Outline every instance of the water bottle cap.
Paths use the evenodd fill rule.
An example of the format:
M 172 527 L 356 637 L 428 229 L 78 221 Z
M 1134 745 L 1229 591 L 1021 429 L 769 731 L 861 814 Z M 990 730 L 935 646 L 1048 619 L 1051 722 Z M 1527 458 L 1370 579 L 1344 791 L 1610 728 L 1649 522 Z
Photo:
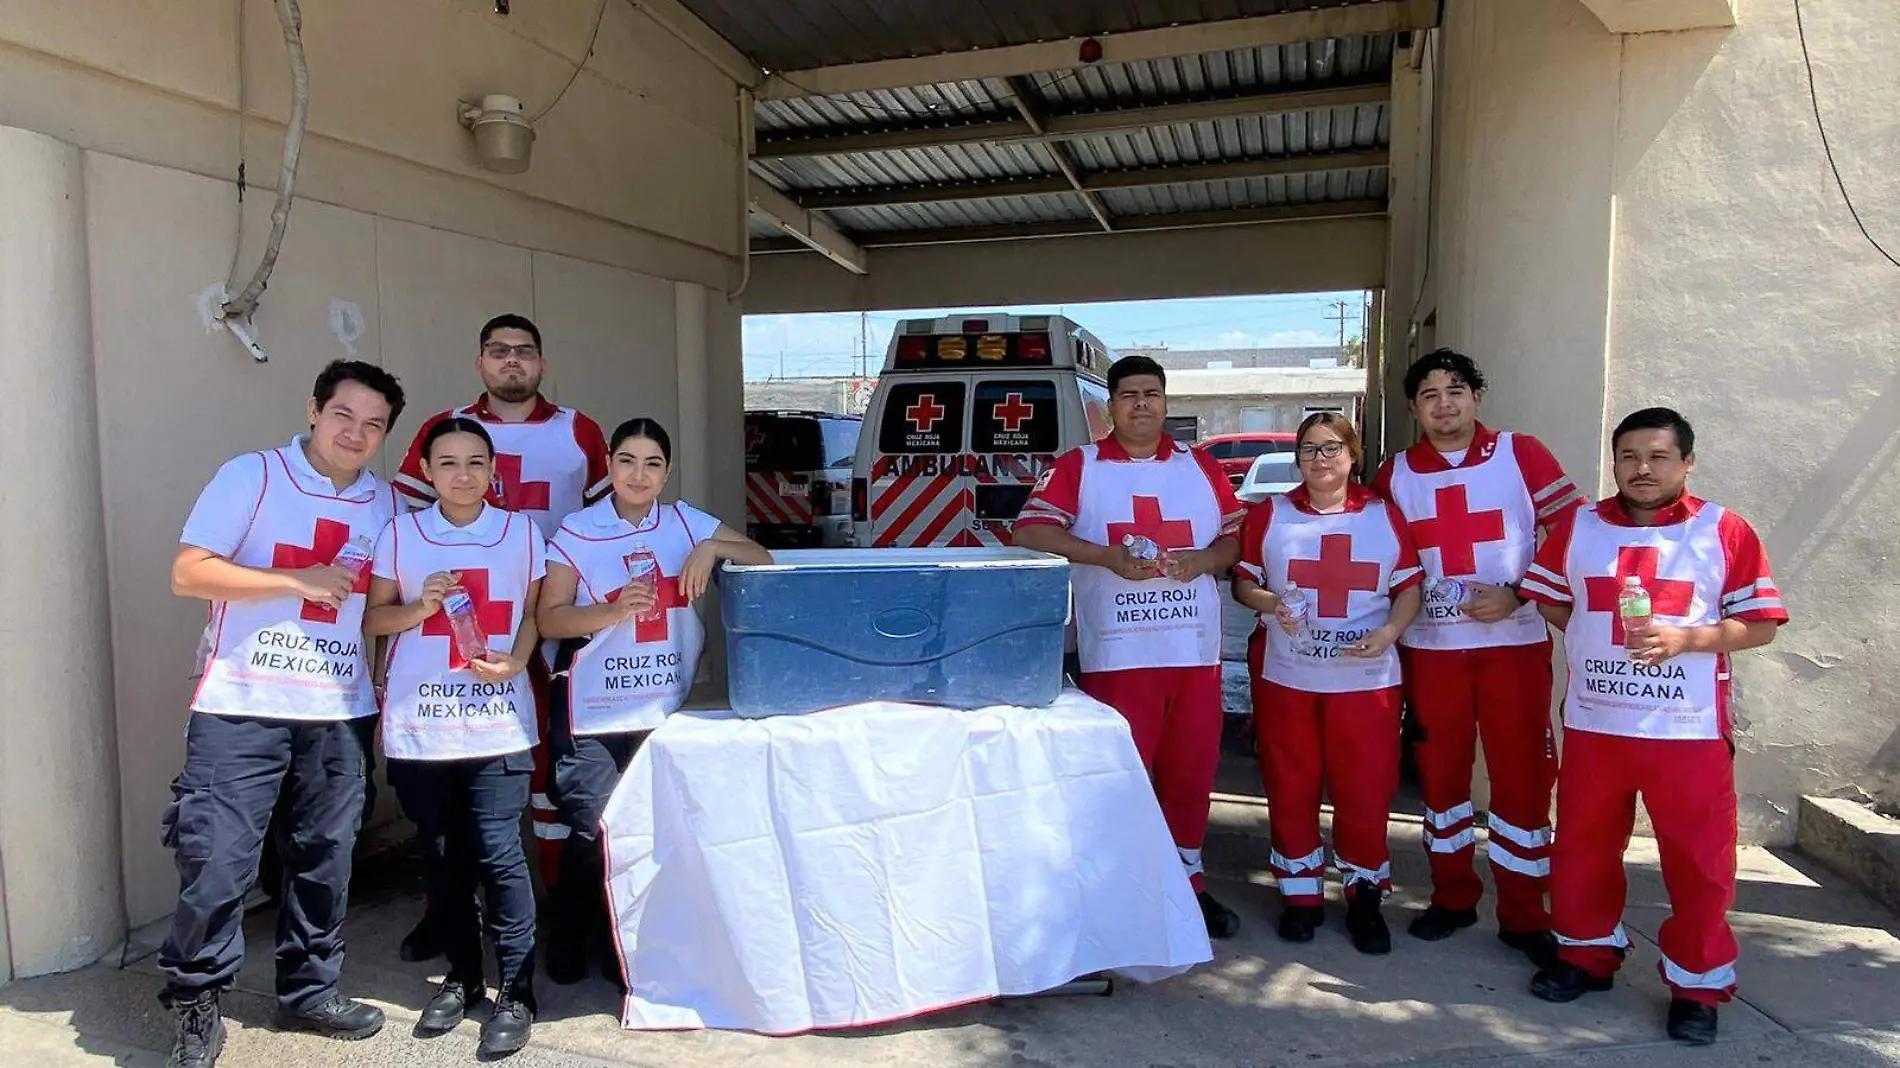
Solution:
M 1637 586 L 1641 585 L 1641 580 L 1640 576 L 1634 575 L 1628 575 L 1623 579 L 1625 587 L 1632 586 Z

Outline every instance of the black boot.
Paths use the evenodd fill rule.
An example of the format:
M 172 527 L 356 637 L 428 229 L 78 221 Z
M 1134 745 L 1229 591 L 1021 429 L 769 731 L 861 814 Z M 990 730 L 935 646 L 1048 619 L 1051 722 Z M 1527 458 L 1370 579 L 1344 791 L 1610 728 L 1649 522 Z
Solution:
M 1205 890 L 1197 893 L 1197 899 L 1201 909 L 1207 934 L 1210 939 L 1226 939 L 1234 937 L 1238 932 L 1240 925 L 1240 919 L 1234 911 L 1223 904 Z
M 484 1058 L 504 1056 L 518 1051 L 526 1046 L 530 1037 L 537 1006 L 531 983 L 525 979 L 502 987 L 492 1014 L 482 1025 L 477 1054 Z
M 1542 1000 L 1558 1003 L 1567 1003 L 1578 999 L 1586 993 L 1609 991 L 1613 985 L 1613 977 L 1593 975 L 1580 967 L 1567 961 L 1559 960 L 1551 967 L 1538 971 L 1532 979 L 1530 989 L 1533 995 Z
M 403 939 L 399 946 L 399 959 L 405 962 L 416 963 L 431 960 L 442 955 L 443 947 L 437 933 L 433 916 L 426 912 L 423 916 Z
M 1668 1009 L 1667 1033 L 1670 1038 L 1693 1046 L 1711 1045 L 1716 1041 L 1718 1022 L 1717 1008 L 1713 1005 L 1681 998 L 1672 998 Z
M 1522 931 L 1512 931 L 1500 928 L 1498 938 L 1501 943 L 1525 955 L 1537 969 L 1546 970 L 1553 968 L 1558 960 L 1558 949 L 1555 937 L 1551 932 L 1542 930 Z
M 1427 941 L 1439 941 L 1448 938 L 1458 930 L 1475 925 L 1479 916 L 1475 908 L 1456 910 L 1432 904 L 1421 914 L 1412 920 L 1408 927 L 1408 933 L 1413 937 Z
M 1355 889 L 1348 902 L 1346 926 L 1355 947 L 1361 953 L 1372 955 L 1384 955 L 1391 951 L 1391 934 L 1381 912 L 1382 893 L 1378 886 L 1362 884 Z
M 168 994 L 163 998 L 175 1014 L 175 1036 L 173 1048 L 164 1068 L 213 1068 L 223 1048 L 226 1033 L 221 1017 L 217 990 L 202 990 L 189 995 Z
M 381 1030 L 386 1020 L 383 1011 L 373 1006 L 354 1001 L 333 993 L 328 999 L 300 1012 L 288 1013 L 280 1009 L 277 1020 L 279 1029 L 304 1031 L 342 1040 L 357 1040 L 369 1038 Z
M 425 1037 L 443 1034 L 452 1030 L 462 1022 L 469 1009 L 486 1000 L 486 989 L 480 981 L 468 982 L 451 975 L 442 985 L 422 1012 L 415 1028 L 417 1034 Z
M 1280 915 L 1276 928 L 1277 936 L 1286 941 L 1296 943 L 1307 943 L 1312 941 L 1317 930 L 1324 923 L 1324 908 L 1320 906 L 1288 905 Z

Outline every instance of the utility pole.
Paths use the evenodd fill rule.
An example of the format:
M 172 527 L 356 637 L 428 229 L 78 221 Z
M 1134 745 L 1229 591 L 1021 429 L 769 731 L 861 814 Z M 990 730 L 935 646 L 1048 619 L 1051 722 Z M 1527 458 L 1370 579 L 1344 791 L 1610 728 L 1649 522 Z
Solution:
M 1325 318 L 1338 321 L 1338 346 L 1343 355 L 1345 350 L 1346 332 L 1346 323 L 1349 317 L 1348 310 L 1350 306 L 1349 302 L 1341 300 L 1333 303 L 1329 306 L 1335 309 L 1334 313 L 1328 314 Z
M 868 373 L 868 312 L 860 311 L 859 361 L 857 372 L 858 377 L 863 378 Z

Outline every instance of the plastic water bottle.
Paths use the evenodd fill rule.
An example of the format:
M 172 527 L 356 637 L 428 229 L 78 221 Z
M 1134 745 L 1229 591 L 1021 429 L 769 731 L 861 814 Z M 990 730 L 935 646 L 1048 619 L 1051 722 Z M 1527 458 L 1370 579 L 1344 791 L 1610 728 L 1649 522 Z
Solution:
M 1625 648 L 1633 651 L 1636 647 L 1635 632 L 1648 626 L 1652 618 L 1652 607 L 1650 593 L 1643 585 L 1639 576 L 1626 576 L 1618 597 L 1617 611 L 1625 634 Z
M 1146 563 L 1153 563 L 1161 557 L 1161 550 L 1156 542 L 1144 535 L 1131 533 L 1122 535 L 1121 543 L 1135 560 Z
M 1298 655 L 1307 655 L 1312 651 L 1311 644 L 1308 640 L 1308 625 L 1311 615 L 1311 601 L 1300 588 L 1289 586 L 1280 596 L 1281 604 L 1286 613 L 1295 619 L 1297 627 L 1296 633 L 1290 636 L 1292 649 Z
M 369 537 L 360 534 L 352 537 L 339 550 L 331 562 L 330 566 L 343 569 L 350 574 L 354 583 L 359 583 L 372 562 L 374 547 Z
M 657 603 L 658 584 L 661 573 L 660 566 L 654 553 L 643 544 L 636 544 L 626 558 L 629 569 L 629 581 L 644 585 L 655 594 L 655 603 L 653 607 L 637 615 L 636 619 L 649 622 L 660 619 L 666 610 Z
M 460 584 L 450 587 L 443 597 L 442 609 L 449 621 L 452 639 L 461 657 L 468 661 L 489 658 L 488 638 L 479 619 L 477 608 L 471 595 Z
M 1471 593 L 1467 584 L 1463 579 L 1449 577 L 1442 577 L 1432 582 L 1428 590 L 1428 599 L 1434 603 L 1457 606 L 1465 603 Z

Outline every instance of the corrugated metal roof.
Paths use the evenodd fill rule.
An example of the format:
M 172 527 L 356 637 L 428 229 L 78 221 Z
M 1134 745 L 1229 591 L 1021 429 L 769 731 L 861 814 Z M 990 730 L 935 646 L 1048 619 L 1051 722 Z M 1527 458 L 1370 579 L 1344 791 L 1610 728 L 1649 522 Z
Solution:
M 738 48 L 767 69 L 780 71 L 913 56 L 1280 13 L 1293 9 L 1349 6 L 1369 0 L 1119 0 L 1110 4 L 1095 0 L 756 0 L 683 0 L 684 5 Z
M 1071 193 L 1038 196 L 840 209 L 819 213 L 847 232 L 895 232 L 944 228 L 990 226 L 1088 219 L 1090 215 L 1078 196 Z

